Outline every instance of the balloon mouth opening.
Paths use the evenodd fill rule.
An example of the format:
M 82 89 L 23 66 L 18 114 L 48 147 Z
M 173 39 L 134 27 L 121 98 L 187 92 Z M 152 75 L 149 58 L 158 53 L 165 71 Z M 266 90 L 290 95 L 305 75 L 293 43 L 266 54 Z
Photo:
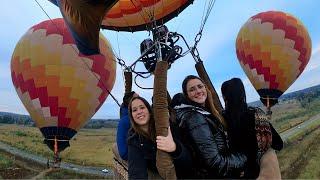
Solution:
M 40 130 L 45 138 L 43 142 L 45 144 L 54 152 L 60 152 L 70 146 L 69 140 L 78 132 L 70 128 L 64 127 L 59 127 L 53 126 L 51 127 L 46 127 L 40 128 Z
M 267 107 L 271 107 L 278 103 L 278 99 L 283 93 L 283 92 L 276 89 L 261 89 L 257 90 L 257 91 L 260 96 L 260 101 Z
M 69 141 L 70 140 L 61 140 L 57 139 L 59 140 L 51 139 L 44 139 L 43 143 L 46 144 L 49 148 L 50 149 L 54 152 L 55 151 L 59 152 L 57 153 L 61 152 L 70 146 Z M 57 146 L 57 151 L 55 147 L 55 146 Z

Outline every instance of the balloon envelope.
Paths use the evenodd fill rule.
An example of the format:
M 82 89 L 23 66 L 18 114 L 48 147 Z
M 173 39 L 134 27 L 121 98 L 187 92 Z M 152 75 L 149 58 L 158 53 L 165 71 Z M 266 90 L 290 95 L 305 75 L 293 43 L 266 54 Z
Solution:
M 309 61 L 311 54 L 311 40 L 306 29 L 300 21 L 291 15 L 286 13 L 275 11 L 269 11 L 260 13 L 252 17 L 243 25 L 238 34 L 236 42 L 236 51 L 239 62 L 251 82 L 259 94 L 263 103 L 271 107 L 273 105 L 278 102 L 277 100 L 301 74 Z M 270 99 L 268 104 L 267 99 Z
M 94 0 L 48 0 L 57 6 L 58 6 L 65 20 L 66 21 L 74 39 L 76 40 L 76 44 L 81 52 L 86 55 L 90 55 L 99 53 L 98 42 L 98 36 L 100 28 L 119 31 L 128 31 L 130 32 L 148 30 L 156 23 L 158 26 L 161 25 L 175 17 L 193 2 L 195 0 L 118 0 L 102 0 L 98 1 Z
M 102 28 L 107 29 L 119 31 L 128 31 L 132 32 L 137 31 L 146 30 L 150 29 L 152 25 L 154 19 L 157 25 L 161 25 L 165 23 L 173 18 L 177 16 L 187 7 L 195 0 L 134 0 L 130 1 L 124 0 L 119 0 L 106 14 L 103 19 L 102 24 Z
M 81 127 L 85 125 L 100 107 L 103 103 L 112 89 L 115 81 L 116 74 L 116 65 L 113 53 L 110 45 L 106 39 L 100 34 L 100 46 L 101 54 L 86 56 L 82 55 L 77 48 L 62 18 L 58 19 L 48 20 L 31 27 L 24 35 L 16 45 L 11 61 L 11 72 L 12 80 L 18 95 L 37 126 L 41 131 L 44 136 L 49 147 L 53 150 L 53 138 L 59 139 L 59 152 L 69 145 L 68 141 L 72 138 Z

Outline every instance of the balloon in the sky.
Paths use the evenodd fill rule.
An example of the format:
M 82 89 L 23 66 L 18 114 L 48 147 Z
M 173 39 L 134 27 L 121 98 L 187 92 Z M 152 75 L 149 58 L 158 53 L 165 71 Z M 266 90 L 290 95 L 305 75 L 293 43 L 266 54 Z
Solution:
M 115 81 L 116 74 L 116 65 L 113 52 L 110 45 L 106 39 L 100 33 L 100 46 L 101 54 L 86 56 L 82 55 L 77 48 L 72 37 L 67 28 L 62 18 L 58 19 L 48 20 L 31 27 L 24 35 L 16 45 L 11 61 L 11 72 L 12 80 L 18 95 L 37 126 L 41 131 L 48 146 L 53 150 L 54 148 L 54 139 L 58 139 L 58 152 L 69 146 L 69 141 L 87 121 L 91 118 L 104 102 L 112 89 Z
M 175 17 L 193 2 L 195 0 L 102 0 L 98 1 L 94 0 L 48 0 L 58 6 L 74 38 L 79 49 L 83 54 L 90 55 L 95 54 L 99 52 L 98 43 L 98 36 L 100 28 L 118 31 L 127 31 L 132 32 L 136 31 L 149 30 L 154 24 L 161 25 Z
M 270 107 L 276 103 L 278 99 L 301 74 L 309 61 L 311 54 L 311 40 L 306 29 L 300 21 L 291 15 L 289 14 L 277 11 L 269 11 L 260 13 L 250 18 L 242 27 L 238 34 L 236 42 L 236 51 L 238 59 L 243 69 L 260 96 L 262 101 L 265 105 Z

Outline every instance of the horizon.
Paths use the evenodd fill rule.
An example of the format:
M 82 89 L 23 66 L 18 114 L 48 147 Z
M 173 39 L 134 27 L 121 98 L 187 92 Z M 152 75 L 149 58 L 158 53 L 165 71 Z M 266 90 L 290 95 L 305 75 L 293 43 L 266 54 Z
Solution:
M 302 89 L 291 92 L 285 93 L 281 95 L 279 99 L 285 98 L 284 97 L 284 96 L 294 93 L 305 90 L 311 88 L 318 86 L 320 86 L 320 84 L 318 84 L 316 85 Z M 88 123 L 90 120 L 119 120 L 119 117 L 105 118 L 97 118 L 93 117 L 89 120 L 88 119 Z M 13 112 L 9 112 L 1 111 L 0 109 L 0 113 L 10 113 L 18 115 L 23 115 L 31 117 L 29 114 L 21 114 Z M 260 102 L 262 105 L 262 103 L 259 99 L 254 101 L 248 102 L 247 102 L 248 104 Z M 274 105 L 280 104 L 278 103 Z
M 272 10 L 284 11 L 293 15 L 297 18 L 301 20 L 308 31 L 312 42 L 312 52 L 310 61 L 301 75 L 289 88 L 284 94 L 286 94 L 315 86 L 320 84 L 320 75 L 320 27 L 318 23 L 320 16 L 317 12 L 320 2 L 313 0 L 307 0 L 302 4 L 298 2 L 281 2 L 274 0 L 263 2 L 256 0 L 242 2 L 234 1 L 228 3 L 224 1 L 217 1 L 211 13 L 207 23 L 204 29 L 202 38 L 198 45 L 198 50 L 213 84 L 223 104 L 220 91 L 221 83 L 233 77 L 237 77 L 241 78 L 245 86 L 248 103 L 259 100 L 259 96 L 244 73 L 239 64 L 236 56 L 234 43 L 239 30 L 244 23 L 252 16 L 260 12 Z M 12 0 L 4 3 L 0 12 L 1 16 L 1 23 L 0 36 L 2 40 L 0 44 L 2 51 L 0 65 L 0 80 L 3 84 L 0 88 L 0 111 L 15 113 L 25 115 L 29 115 L 16 93 L 11 81 L 10 68 L 11 56 L 16 44 L 24 33 L 32 26 L 48 19 L 46 15 L 34 1 L 24 1 Z M 131 64 L 140 55 L 139 48 L 140 42 L 149 37 L 147 32 L 128 33 L 105 30 L 100 30 L 110 42 L 113 47 L 114 52 L 120 57 L 125 59 L 127 64 Z M 197 0 L 192 4 L 178 16 L 166 24 L 169 29 L 174 32 L 177 31 L 183 35 L 191 45 L 193 45 L 195 36 L 199 29 L 204 5 L 206 1 Z M 172 96 L 181 91 L 181 84 L 184 77 L 189 74 L 196 74 L 193 58 L 189 55 L 176 61 L 172 66 L 168 73 L 168 90 Z M 106 101 L 91 119 L 107 119 L 118 118 L 119 107 L 109 95 Z M 122 75 L 122 69 L 118 66 L 116 71 L 117 75 L 114 87 L 111 92 L 121 104 L 124 89 L 124 83 Z M 62 17 L 60 13 L 59 9 L 46 0 L 38 1 L 48 14 L 50 18 L 57 18 Z M 150 101 L 153 92 L 146 90 L 141 90 L 133 83 L 133 89 L 141 95 Z M 148 87 L 152 86 L 153 78 L 146 80 L 138 79 L 139 84 Z

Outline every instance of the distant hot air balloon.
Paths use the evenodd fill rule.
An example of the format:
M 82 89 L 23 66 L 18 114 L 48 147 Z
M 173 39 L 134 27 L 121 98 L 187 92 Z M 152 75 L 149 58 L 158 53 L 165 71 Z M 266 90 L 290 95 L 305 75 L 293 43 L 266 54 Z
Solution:
M 114 56 L 109 43 L 100 33 L 99 46 L 102 54 L 87 56 L 82 55 L 77 48 L 62 18 L 42 22 L 30 28 L 16 45 L 11 61 L 11 72 L 12 80 L 18 95 L 37 126 L 43 134 L 46 143 L 51 150 L 60 152 L 69 146 L 69 140 L 76 134 L 79 129 L 85 125 L 100 107 L 106 99 L 113 87 L 116 75 L 116 65 Z
M 303 71 L 309 61 L 311 54 L 311 40 L 306 29 L 300 21 L 291 15 L 289 14 L 277 11 L 270 11 L 260 13 L 250 18 L 242 27 L 238 34 L 236 42 L 236 51 L 239 62 L 251 82 L 259 94 L 262 102 L 268 107 L 270 107 L 277 103 L 279 98 L 299 76 Z
M 195 0 L 115 0 L 102 0 L 98 1 L 94 0 L 48 0 L 60 8 L 60 10 L 71 31 L 74 38 L 79 49 L 83 54 L 90 55 L 95 54 L 99 52 L 98 43 L 98 36 L 100 28 L 118 31 L 127 31 L 132 32 L 136 31 L 149 30 L 156 24 L 157 26 L 162 25 L 176 16 L 192 3 Z

